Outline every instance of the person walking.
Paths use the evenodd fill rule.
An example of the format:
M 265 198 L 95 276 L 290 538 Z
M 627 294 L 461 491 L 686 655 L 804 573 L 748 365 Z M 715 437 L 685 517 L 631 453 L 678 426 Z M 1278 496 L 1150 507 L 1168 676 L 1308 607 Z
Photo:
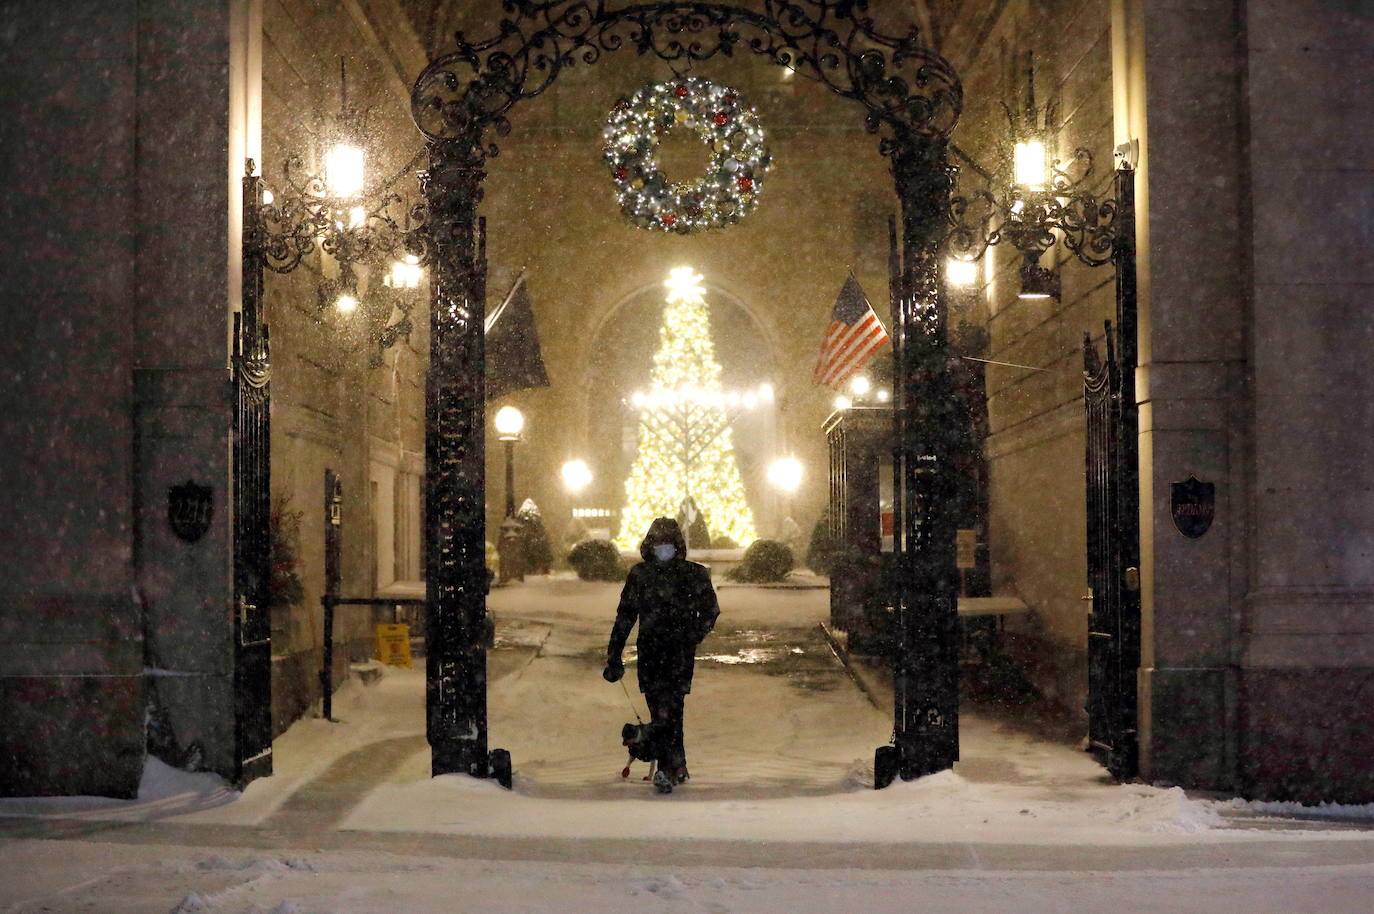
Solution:
M 624 585 L 607 649 L 607 661 L 603 676 L 609 682 L 618 682 L 625 673 L 621 655 L 632 628 L 638 623 L 638 683 L 648 705 L 656 735 L 656 767 L 653 786 L 662 793 L 670 793 L 674 785 L 688 779 L 683 734 L 684 697 L 691 689 L 696 647 L 714 627 L 720 610 L 707 566 L 687 560 L 687 544 L 678 522 L 670 517 L 654 519 L 639 548 L 644 561 L 631 568 Z

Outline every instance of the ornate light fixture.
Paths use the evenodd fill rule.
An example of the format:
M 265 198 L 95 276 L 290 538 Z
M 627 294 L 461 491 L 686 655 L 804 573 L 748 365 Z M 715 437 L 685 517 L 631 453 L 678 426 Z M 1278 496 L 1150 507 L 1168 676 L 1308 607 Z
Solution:
M 1021 255 L 1019 299 L 1058 298 L 1061 283 L 1058 273 L 1040 263 L 1041 257 L 1061 240 L 1072 254 L 1089 266 L 1101 266 L 1114 260 L 1121 236 L 1122 197 L 1100 200 L 1085 188 L 1095 169 L 1092 152 L 1079 147 L 1068 162 L 1061 162 L 1054 154 L 1055 111 L 1052 103 L 1036 107 L 1032 66 L 1028 52 L 1026 104 L 1020 111 L 1007 110 L 1011 133 L 1011 151 L 1003 170 L 989 176 L 991 187 L 951 198 L 952 230 L 947 240 L 946 282 L 954 286 L 970 286 L 978 280 L 976 263 L 990 245 L 1009 242 Z M 1134 163 L 1125 161 L 1121 168 L 1128 176 Z
M 346 320 L 360 314 L 365 321 L 368 344 L 377 346 L 370 363 L 379 367 L 383 351 L 411 333 L 410 311 L 418 297 L 429 247 L 423 232 L 426 211 L 422 203 L 408 207 L 403 197 L 390 189 L 418 163 L 418 155 L 394 175 L 381 182 L 368 183 L 368 157 L 360 111 L 349 106 L 345 62 L 340 59 L 341 107 L 328 133 L 320 173 L 306 173 L 301 155 L 289 153 L 283 163 L 280 185 L 274 190 L 265 188 L 251 159 L 247 164 L 244 244 L 246 259 L 282 275 L 303 265 L 320 275 L 317 284 L 320 314 L 331 310 Z M 318 249 L 338 267 L 334 277 L 312 266 L 306 258 Z M 364 292 L 358 269 L 382 280 L 369 282 Z

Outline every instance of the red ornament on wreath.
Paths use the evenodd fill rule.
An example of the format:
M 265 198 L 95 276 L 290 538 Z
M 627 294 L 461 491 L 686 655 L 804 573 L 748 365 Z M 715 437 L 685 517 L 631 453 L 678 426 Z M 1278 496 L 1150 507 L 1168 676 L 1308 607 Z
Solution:
M 686 85 L 678 84 L 675 89 L 674 93 L 678 99 L 684 98 L 687 96 L 689 91 Z
M 752 193 L 754 182 L 752 177 L 746 176 L 740 176 L 738 179 L 738 185 L 743 192 Z

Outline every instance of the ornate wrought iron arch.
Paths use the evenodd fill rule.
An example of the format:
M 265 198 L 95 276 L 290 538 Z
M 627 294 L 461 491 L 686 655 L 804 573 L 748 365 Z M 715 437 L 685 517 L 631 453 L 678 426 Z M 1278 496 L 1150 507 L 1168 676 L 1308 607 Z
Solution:
M 457 32 L 454 47 L 431 62 L 416 80 L 412 93 L 412 112 L 418 128 L 431 142 L 479 138 L 490 128 L 502 136 L 512 129 L 507 115 L 518 102 L 538 96 L 552 86 L 563 69 L 596 63 L 604 54 L 628 48 L 641 55 L 650 54 L 671 65 L 745 53 L 762 56 L 820 82 L 836 94 L 864 105 L 868 130 L 883 134 L 885 154 L 896 144 L 920 139 L 947 141 L 962 110 L 962 87 L 952 65 L 922 44 L 915 26 L 904 36 L 883 35 L 866 14 L 868 0 L 760 0 L 756 9 L 719 3 L 695 2 L 641 3 L 612 8 L 603 0 L 502 0 L 503 17 L 495 35 L 474 41 Z M 494 142 L 478 148 L 483 156 L 497 154 Z
M 432 267 L 431 346 L 426 392 L 427 731 L 434 773 L 465 772 L 482 778 L 510 771 L 508 754 L 488 751 L 485 672 L 484 429 L 484 320 L 486 271 L 482 222 L 477 215 L 486 160 L 500 153 L 493 137 L 510 133 L 509 113 L 517 103 L 545 92 L 565 68 L 595 63 L 606 53 L 629 48 L 673 64 L 749 52 L 790 68 L 863 105 L 867 130 L 879 136 L 879 151 L 889 158 L 902 210 L 900 244 L 893 244 L 892 313 L 894 356 L 894 475 L 897 523 L 891 593 L 897 628 L 893 745 L 879 748 L 875 758 L 875 786 L 949 768 L 958 757 L 955 527 L 952 509 L 956 456 L 968 437 L 957 421 L 947 352 L 943 282 L 938 251 L 949 231 L 952 169 L 945 161 L 946 146 L 960 114 L 963 94 L 957 74 L 942 57 L 921 45 L 916 29 L 901 37 L 881 34 L 867 14 L 868 0 L 752 0 L 748 6 L 678 0 L 610 7 L 605 0 L 504 0 L 497 34 L 474 42 L 457 33 L 454 46 L 423 69 L 412 90 L 412 115 L 428 141 L 429 169 L 420 176 L 428 207 L 421 244 Z

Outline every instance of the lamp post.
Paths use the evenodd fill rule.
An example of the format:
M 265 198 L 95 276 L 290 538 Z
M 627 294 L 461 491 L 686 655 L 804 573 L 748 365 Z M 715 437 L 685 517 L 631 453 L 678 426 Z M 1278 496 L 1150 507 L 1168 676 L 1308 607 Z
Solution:
M 507 405 L 501 408 L 495 415 L 494 422 L 498 435 L 498 439 L 505 443 L 506 462 L 505 499 L 505 518 L 515 517 L 514 466 L 514 447 L 516 442 L 520 441 L 525 422 L 523 414 L 516 407 Z

